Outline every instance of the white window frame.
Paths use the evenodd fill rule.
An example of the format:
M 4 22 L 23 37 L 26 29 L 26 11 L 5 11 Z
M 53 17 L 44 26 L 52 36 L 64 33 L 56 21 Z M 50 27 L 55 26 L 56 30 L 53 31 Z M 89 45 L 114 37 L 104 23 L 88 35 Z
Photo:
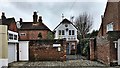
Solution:
M 113 22 L 112 21 L 111 23 L 107 24 L 106 28 L 107 26 L 107 33 L 109 31 L 113 31 Z
M 19 33 L 8 30 L 8 42 L 13 42 L 14 43 L 18 42 L 18 34 Z M 9 34 L 12 34 L 13 35 L 11 40 L 9 37 Z M 14 40 L 15 36 L 17 36 L 16 40 L 15 38 Z
M 21 36 L 26 36 L 26 33 L 20 33 L 20 37 Z M 25 35 L 23 35 L 23 34 L 24 34 Z

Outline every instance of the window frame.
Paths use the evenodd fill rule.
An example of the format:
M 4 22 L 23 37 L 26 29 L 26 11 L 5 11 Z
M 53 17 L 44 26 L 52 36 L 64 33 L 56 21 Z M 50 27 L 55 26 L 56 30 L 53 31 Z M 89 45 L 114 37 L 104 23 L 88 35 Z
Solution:
M 17 40 L 18 38 L 18 36 L 16 35 L 14 35 L 14 40 Z
M 106 31 L 108 32 L 109 31 L 113 31 L 113 22 L 112 22 L 106 25 Z
M 13 37 L 14 35 L 10 33 L 7 35 L 9 35 L 8 39 L 9 37 L 9 40 L 13 40 L 14 38 Z
M 61 35 L 61 30 L 58 30 L 58 35 Z
M 26 36 L 26 33 L 20 33 L 20 36 Z
M 75 35 L 75 31 L 73 29 L 72 31 L 72 35 Z
M 73 35 L 71 33 L 71 30 L 69 30 L 69 35 Z
M 63 30 L 62 29 L 62 34 L 60 35 L 65 35 L 65 31 Z

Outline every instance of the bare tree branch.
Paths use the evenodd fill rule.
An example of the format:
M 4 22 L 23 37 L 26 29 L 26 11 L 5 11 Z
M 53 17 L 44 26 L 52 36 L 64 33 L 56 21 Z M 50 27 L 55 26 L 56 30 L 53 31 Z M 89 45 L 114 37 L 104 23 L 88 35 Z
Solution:
M 75 24 L 78 30 L 78 34 L 82 36 L 83 40 L 84 39 L 86 34 L 92 29 L 93 22 L 93 18 L 88 14 L 87 13 L 83 13 L 83 14 L 78 16 L 75 21 Z

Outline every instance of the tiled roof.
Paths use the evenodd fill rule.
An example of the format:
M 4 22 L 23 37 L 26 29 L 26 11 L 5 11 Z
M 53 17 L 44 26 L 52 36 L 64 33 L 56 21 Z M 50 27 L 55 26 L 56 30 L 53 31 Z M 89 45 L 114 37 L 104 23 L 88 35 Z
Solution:
M 50 30 L 45 24 L 38 22 L 35 24 L 32 22 L 22 22 L 21 28 L 18 29 L 23 30 Z
M 4 25 L 10 25 L 10 24 L 15 22 L 15 19 L 13 18 L 8 18 L 4 20 L 3 19 L 1 24 Z

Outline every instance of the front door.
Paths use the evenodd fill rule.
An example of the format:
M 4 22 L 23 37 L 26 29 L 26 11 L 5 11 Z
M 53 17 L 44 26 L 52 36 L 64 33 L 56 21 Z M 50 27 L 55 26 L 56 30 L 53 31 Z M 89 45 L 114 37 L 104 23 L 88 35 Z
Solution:
M 30 42 L 26 41 L 20 41 L 19 44 L 19 60 L 21 61 L 25 61 L 29 60 L 29 47 L 28 43 Z
M 118 55 L 118 65 L 120 65 L 120 39 L 118 39 L 118 53 L 117 51 Z
M 71 48 L 70 43 L 67 43 L 67 48 L 66 49 L 67 53 L 66 51 L 67 55 L 71 54 Z

